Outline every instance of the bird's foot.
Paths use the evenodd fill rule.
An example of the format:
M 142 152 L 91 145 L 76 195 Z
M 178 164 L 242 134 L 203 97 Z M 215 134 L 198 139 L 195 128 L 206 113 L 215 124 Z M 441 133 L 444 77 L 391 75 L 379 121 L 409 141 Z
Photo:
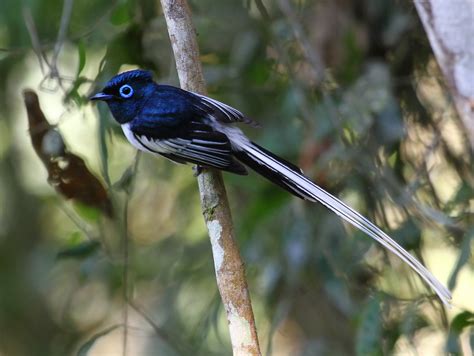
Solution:
M 196 165 L 192 167 L 194 174 L 193 172 L 194 177 L 198 177 L 202 172 L 204 168 L 203 167 L 199 165 Z

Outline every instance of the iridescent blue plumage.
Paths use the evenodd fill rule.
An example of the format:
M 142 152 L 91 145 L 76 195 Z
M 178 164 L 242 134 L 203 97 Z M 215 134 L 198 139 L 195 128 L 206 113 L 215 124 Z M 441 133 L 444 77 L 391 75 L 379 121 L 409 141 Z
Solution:
M 144 70 L 133 70 L 131 71 L 124 72 L 113 77 L 105 86 L 103 91 L 106 92 L 110 89 L 111 90 L 114 88 L 119 87 L 124 84 L 131 82 L 137 83 L 140 82 L 153 82 L 152 72 Z

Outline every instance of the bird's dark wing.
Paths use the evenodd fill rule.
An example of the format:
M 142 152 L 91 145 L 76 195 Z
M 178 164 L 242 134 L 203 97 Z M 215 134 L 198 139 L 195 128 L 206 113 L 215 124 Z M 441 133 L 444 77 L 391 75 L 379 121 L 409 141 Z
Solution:
M 216 100 L 206 96 L 195 93 L 191 93 L 198 99 L 195 105 L 200 109 L 208 113 L 208 116 L 212 117 L 218 121 L 226 123 L 231 123 L 240 122 L 248 124 L 254 127 L 260 127 L 260 124 L 253 120 L 247 117 L 240 111 L 228 105 Z
M 188 91 L 175 87 L 167 85 L 158 85 L 155 91 L 150 99 L 154 105 L 146 105 L 147 110 L 151 109 L 155 114 L 158 110 L 169 118 L 180 120 L 201 119 L 213 119 L 222 123 L 231 123 L 242 122 L 257 127 L 261 126 L 257 122 L 247 117 L 240 111 L 228 105 L 216 100 L 203 95 Z
M 196 121 L 188 121 L 186 125 L 176 125 L 173 127 L 174 120 L 168 120 L 161 116 L 154 119 L 149 115 L 146 120 L 134 120 L 127 126 L 134 138 L 141 147 L 138 148 L 162 155 L 178 163 L 192 163 L 207 167 L 211 167 L 243 175 L 247 173 L 245 167 L 234 159 L 229 140 L 225 134 L 219 132 L 213 131 L 211 127 L 203 123 Z M 169 132 L 173 132 L 165 137 L 162 132 Z

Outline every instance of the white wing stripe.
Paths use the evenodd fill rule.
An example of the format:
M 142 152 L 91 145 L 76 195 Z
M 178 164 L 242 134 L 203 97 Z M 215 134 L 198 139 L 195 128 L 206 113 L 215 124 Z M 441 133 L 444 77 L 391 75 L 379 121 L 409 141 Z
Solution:
M 236 109 L 228 105 L 214 99 L 195 93 L 193 93 L 201 99 L 203 104 L 209 108 L 212 108 L 217 109 L 223 114 L 231 121 L 241 121 L 244 117 L 243 113 L 242 113 Z
M 137 137 L 137 139 L 142 146 L 140 149 L 146 148 L 145 149 L 155 153 L 174 154 L 181 157 L 198 161 L 204 163 L 208 162 L 213 164 L 218 167 L 226 167 L 229 163 L 227 156 L 230 153 L 229 150 L 207 149 L 209 148 L 191 144 L 191 140 L 180 139 L 180 138 L 164 140 L 151 140 L 144 136 Z M 214 154 L 206 151 L 213 151 L 216 153 Z M 225 154 L 224 158 L 221 154 Z
M 200 143 L 208 145 L 226 145 L 229 143 L 225 141 L 210 141 L 198 139 L 192 139 L 192 142 L 195 143 Z

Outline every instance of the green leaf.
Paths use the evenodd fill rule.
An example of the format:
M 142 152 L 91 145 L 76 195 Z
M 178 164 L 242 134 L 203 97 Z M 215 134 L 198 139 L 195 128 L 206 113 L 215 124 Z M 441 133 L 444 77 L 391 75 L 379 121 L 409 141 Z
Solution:
M 63 102 L 67 103 L 72 99 L 79 106 L 87 102 L 87 100 L 79 94 L 78 90 L 82 84 L 87 83 L 88 79 L 84 77 L 80 76 L 82 77 L 77 77 L 73 84 L 72 88 L 69 91 L 66 95 Z
M 471 255 L 471 242 L 474 236 L 474 228 L 470 228 L 466 233 L 461 245 L 461 249 L 458 260 L 449 279 L 448 285 L 449 289 L 453 290 L 456 286 L 457 280 L 458 275 L 463 266 L 468 262 Z
M 69 246 L 74 246 L 82 242 L 83 240 L 83 234 L 79 231 L 75 231 L 71 233 L 68 238 L 68 242 L 67 242 Z
M 451 329 L 457 333 L 461 333 L 466 326 L 474 325 L 474 312 L 464 311 L 456 316 L 453 320 L 451 324 Z
M 86 241 L 78 244 L 72 247 L 67 248 L 62 250 L 57 253 L 57 259 L 72 258 L 85 258 L 93 253 L 99 248 L 100 244 L 98 241 Z
M 80 40 L 78 43 L 77 50 L 78 48 L 78 54 L 79 60 L 78 69 L 76 74 L 76 78 L 80 76 L 80 74 L 84 68 L 86 63 L 86 47 L 84 43 L 84 41 Z
M 123 3 L 117 6 L 112 13 L 110 17 L 110 20 L 112 24 L 118 26 L 130 22 L 129 7 L 127 2 L 123 2 Z
M 361 356 L 374 355 L 382 355 L 382 349 L 381 345 L 382 337 L 382 323 L 380 305 L 381 301 L 379 295 L 369 302 L 363 311 L 357 332 L 356 345 L 356 354 Z
M 461 349 L 459 339 L 460 335 L 466 327 L 474 325 L 474 313 L 468 311 L 464 311 L 456 316 L 452 321 L 446 345 L 446 352 L 451 353 L 457 354 L 461 354 Z
M 94 223 L 98 221 L 102 214 L 100 210 L 99 209 L 94 207 L 88 206 L 79 202 L 74 202 L 74 206 L 73 204 L 75 210 L 81 218 L 90 222 Z
M 457 204 L 460 203 L 465 203 L 470 201 L 474 195 L 474 189 L 470 184 L 466 182 L 462 182 L 452 202 Z
M 116 329 L 122 326 L 120 325 L 114 325 L 94 335 L 80 347 L 78 351 L 77 356 L 87 356 L 90 350 L 98 339 L 106 335 Z
M 417 226 L 412 219 L 408 219 L 406 222 L 395 231 L 392 234 L 396 241 L 403 247 L 408 250 L 416 249 L 420 247 L 421 238 L 421 234 L 420 230 Z

